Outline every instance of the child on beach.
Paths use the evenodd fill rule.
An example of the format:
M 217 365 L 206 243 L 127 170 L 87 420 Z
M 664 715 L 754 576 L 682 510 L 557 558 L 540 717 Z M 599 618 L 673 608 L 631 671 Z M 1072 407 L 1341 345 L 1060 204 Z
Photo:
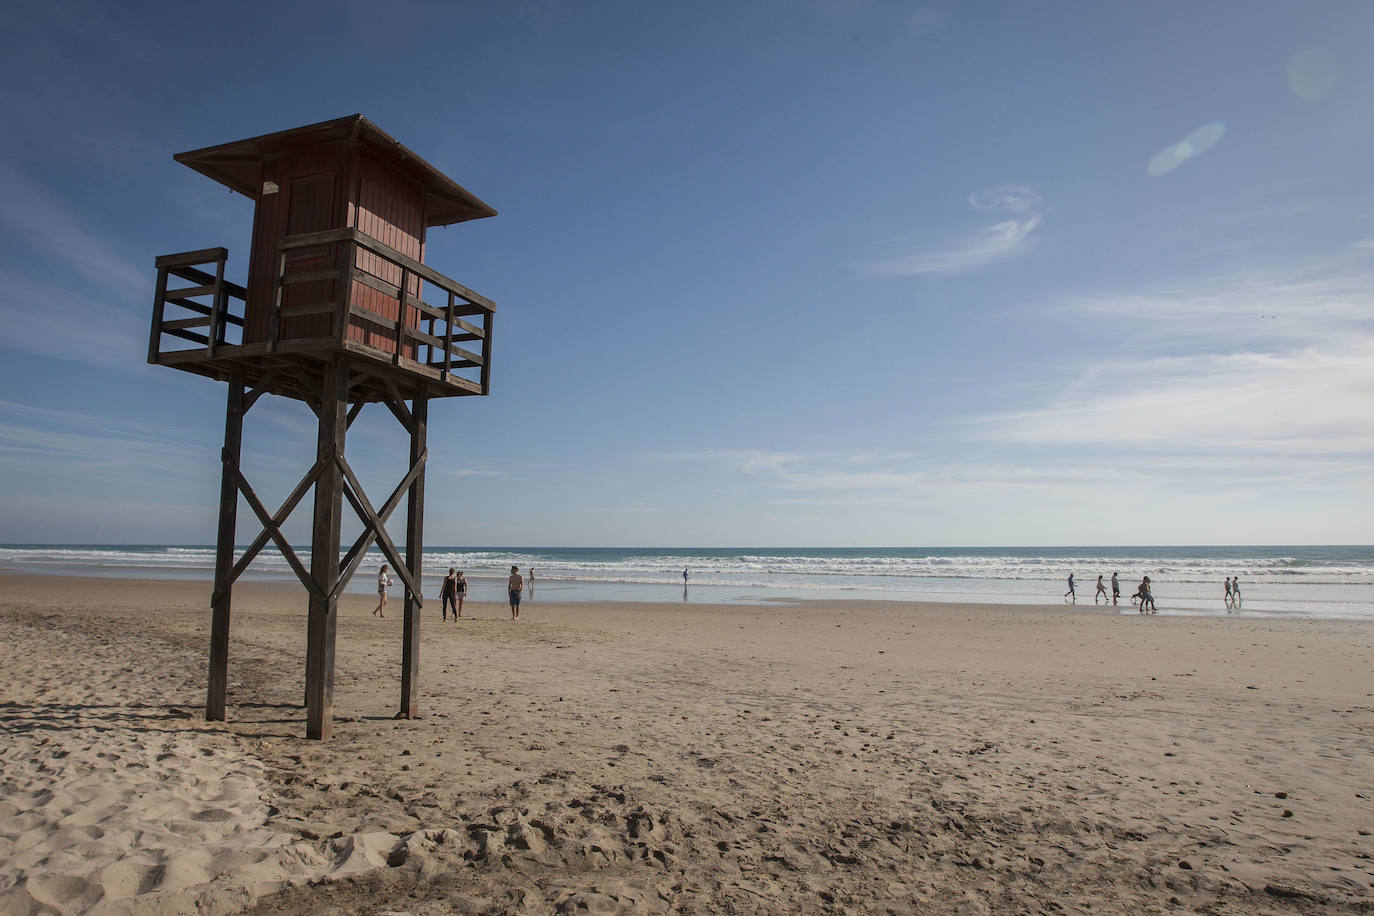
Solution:
M 522 593 L 524 588 L 524 581 L 518 570 L 518 566 L 512 565 L 511 572 L 508 582 L 508 591 L 512 620 L 518 619 Z
M 1099 596 L 1105 601 L 1107 597 L 1106 587 L 1104 583 L 1104 576 L 1100 574 L 1097 578 L 1096 591 L 1094 598 L 1095 606 L 1098 602 L 1098 598 Z
M 387 603 L 388 594 L 386 589 L 395 583 L 388 575 L 389 567 L 387 564 L 383 564 L 380 569 L 378 579 L 378 585 L 379 603 L 376 609 L 375 608 L 372 615 L 385 619 L 384 608 Z

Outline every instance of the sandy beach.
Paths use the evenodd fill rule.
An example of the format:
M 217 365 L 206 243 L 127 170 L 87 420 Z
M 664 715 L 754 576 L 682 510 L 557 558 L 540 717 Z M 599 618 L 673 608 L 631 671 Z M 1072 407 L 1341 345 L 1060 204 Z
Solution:
M 1116 615 L 1064 608 L 841 602 L 749 608 L 662 604 L 527 604 L 519 623 L 493 603 L 468 603 L 469 621 L 442 623 L 435 604 L 424 612 L 420 720 L 399 721 L 400 604 L 386 621 L 370 617 L 371 599 L 347 595 L 339 607 L 335 736 L 324 744 L 303 739 L 304 597 L 298 589 L 246 584 L 235 589 L 228 724 L 202 720 L 208 616 L 206 584 L 0 576 L 0 766 L 0 913 L 658 913 L 1374 912 L 1374 627 L 1352 622 Z

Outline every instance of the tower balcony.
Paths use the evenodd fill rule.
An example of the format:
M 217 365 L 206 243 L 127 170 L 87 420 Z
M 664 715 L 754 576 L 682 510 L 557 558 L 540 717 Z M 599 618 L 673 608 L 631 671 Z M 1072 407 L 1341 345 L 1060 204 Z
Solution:
M 305 359 L 323 362 L 344 354 L 357 374 L 355 394 L 365 401 L 383 401 L 401 391 L 419 391 L 429 398 L 489 394 L 494 303 L 448 277 L 353 227 L 284 236 L 277 239 L 273 281 L 258 297 L 224 277 L 228 251 L 220 247 L 157 257 L 157 281 L 147 361 L 225 381 L 237 375 L 250 387 L 308 401 L 314 390 L 292 369 Z

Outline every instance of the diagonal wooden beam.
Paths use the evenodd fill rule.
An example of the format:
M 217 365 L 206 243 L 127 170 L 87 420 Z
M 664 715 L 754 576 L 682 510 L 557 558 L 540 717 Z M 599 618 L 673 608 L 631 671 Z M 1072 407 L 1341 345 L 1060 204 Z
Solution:
M 323 591 L 313 578 L 306 570 L 276 523 L 263 505 L 235 462 L 226 460 L 226 466 L 232 471 L 241 492 L 301 582 L 313 596 L 324 598 Z
M 402 579 L 407 588 L 416 598 L 418 605 L 422 606 L 422 594 L 410 571 L 400 559 L 400 555 L 385 528 L 380 522 L 377 512 L 373 509 L 365 493 L 344 456 L 340 454 L 334 457 L 348 484 L 345 494 L 365 524 L 371 524 L 383 553 Z
M 262 379 L 245 398 L 243 412 L 246 414 L 262 395 L 266 394 L 268 386 L 274 381 L 278 371 L 276 368 L 271 368 L 264 375 Z
M 366 405 L 366 400 L 360 400 L 350 407 L 346 419 L 346 428 L 350 428 L 354 421 Z
M 329 463 L 328 461 L 317 461 L 298 484 L 296 488 L 273 516 L 272 520 L 278 528 L 290 515 L 303 497 Z M 265 527 L 242 555 L 229 574 L 227 580 L 216 588 L 212 603 L 220 597 L 242 574 L 271 537 L 271 532 Z
M 341 592 L 347 583 L 356 572 L 366 552 L 371 546 L 376 534 L 356 504 L 355 510 L 364 524 L 364 530 L 350 548 L 343 560 L 344 572 L 336 589 L 336 594 Z M 403 480 L 399 483 L 377 515 L 384 526 L 404 494 L 423 469 L 427 456 L 426 450 Z
M 384 402 L 408 433 L 413 427 L 413 419 L 410 411 L 406 406 L 403 398 L 394 382 L 390 379 L 385 379 L 385 386 L 391 397 Z

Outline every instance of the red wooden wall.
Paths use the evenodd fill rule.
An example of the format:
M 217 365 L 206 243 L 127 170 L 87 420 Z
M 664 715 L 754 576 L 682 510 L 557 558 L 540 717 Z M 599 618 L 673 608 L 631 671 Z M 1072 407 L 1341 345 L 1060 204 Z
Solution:
M 263 179 L 277 184 L 278 192 L 260 196 L 256 207 L 250 262 L 244 343 L 265 342 L 277 271 L 277 241 L 284 236 L 351 226 L 414 259 L 423 261 L 425 224 L 424 195 L 420 186 L 388 163 L 364 150 L 333 146 L 295 153 L 264 163 Z M 394 354 L 399 299 L 355 281 L 350 290 L 352 303 L 384 316 L 385 324 L 354 317 L 350 321 L 346 337 Z M 279 329 L 278 341 L 333 337 L 333 314 L 285 317 Z M 335 302 L 338 281 L 326 280 L 284 286 L 282 305 Z M 287 272 L 337 267 L 339 263 L 337 246 L 325 245 L 294 251 L 287 258 Z M 358 250 L 354 266 L 394 286 L 400 283 L 400 269 L 368 251 Z M 406 324 L 418 328 L 418 312 L 407 307 Z M 408 286 L 411 296 L 420 296 L 421 284 L 413 276 Z M 416 345 L 409 343 L 403 353 L 413 357 Z

